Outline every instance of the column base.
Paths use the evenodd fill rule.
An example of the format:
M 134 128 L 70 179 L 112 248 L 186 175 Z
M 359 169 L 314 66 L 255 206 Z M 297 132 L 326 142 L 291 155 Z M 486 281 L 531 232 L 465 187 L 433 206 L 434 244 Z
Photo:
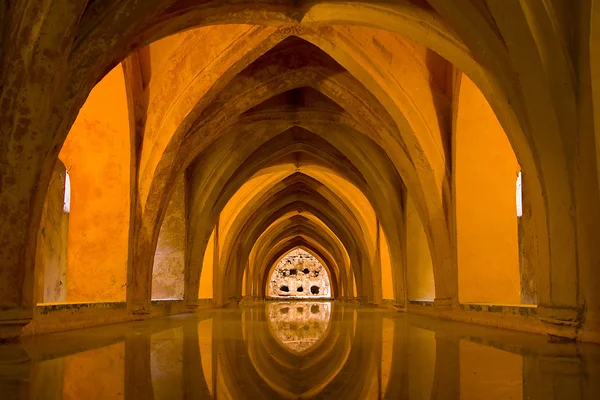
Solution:
M 147 315 L 151 313 L 151 304 L 147 305 L 141 304 L 133 304 L 128 306 L 134 316 L 143 316 Z
M 6 341 L 18 338 L 21 336 L 22 331 L 24 327 L 30 323 L 30 318 L 25 320 L 20 320 L 0 321 L 0 342 Z
M 434 307 L 440 309 L 450 309 L 454 308 L 457 303 L 455 299 L 451 298 L 435 298 L 433 302 Z
M 33 315 L 33 310 L 18 308 L 14 309 L 0 310 L 0 342 L 17 338 L 21 336 L 22 329 L 31 322 Z
M 239 301 L 239 305 L 242 306 L 251 305 L 261 301 L 258 297 L 252 296 L 243 296 Z
M 581 328 L 583 320 L 583 308 L 579 307 L 570 307 L 546 305 L 538 305 L 538 314 L 540 321 L 547 325 L 549 330 L 548 335 L 574 340 L 577 338 L 580 327 Z
M 228 305 L 227 303 L 226 307 L 231 308 L 239 308 L 240 306 L 240 304 L 243 298 L 241 297 L 230 297 L 229 300 Z
M 198 308 L 199 306 L 198 301 L 187 301 L 186 304 L 186 310 L 190 312 L 195 312 Z

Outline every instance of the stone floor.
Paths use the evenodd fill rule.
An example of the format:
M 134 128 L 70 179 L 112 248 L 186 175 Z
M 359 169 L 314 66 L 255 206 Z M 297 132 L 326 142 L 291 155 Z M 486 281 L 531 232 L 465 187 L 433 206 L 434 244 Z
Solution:
M 185 315 L 23 338 L 22 342 L 0 345 L 0 399 L 7 399 L 284 399 L 456 399 L 600 399 L 600 345 L 557 343 L 544 336 L 447 321 L 371 308 L 327 302 L 290 302 L 261 303 L 234 309 L 221 309 Z

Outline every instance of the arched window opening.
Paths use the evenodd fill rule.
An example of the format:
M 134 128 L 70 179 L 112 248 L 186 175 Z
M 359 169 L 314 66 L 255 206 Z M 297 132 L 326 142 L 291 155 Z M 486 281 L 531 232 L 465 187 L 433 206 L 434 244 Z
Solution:
M 69 171 L 65 172 L 65 186 L 63 204 L 63 211 L 66 213 L 70 213 L 71 195 L 71 188 L 70 177 L 68 172 Z
M 304 298 L 308 297 L 315 298 L 327 298 L 331 297 L 331 288 L 330 279 L 326 269 L 314 256 L 304 250 L 298 248 L 291 251 L 282 258 L 273 270 L 270 279 L 268 289 L 268 297 Z
M 521 218 L 523 214 L 522 195 L 522 175 L 521 171 L 519 171 L 517 176 L 516 185 L 516 201 L 517 213 L 517 217 Z

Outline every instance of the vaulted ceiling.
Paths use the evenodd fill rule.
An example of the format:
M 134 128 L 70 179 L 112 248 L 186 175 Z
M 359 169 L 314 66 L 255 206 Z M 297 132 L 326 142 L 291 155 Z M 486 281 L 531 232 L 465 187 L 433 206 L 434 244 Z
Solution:
M 258 0 L 125 0 L 56 2 L 40 8 L 34 0 L 0 5 L 0 19 L 3 24 L 0 86 L 2 90 L 0 160 L 0 257 L 7 267 L 0 272 L 0 307 L 19 309 L 25 320 L 31 313 L 37 236 L 47 188 L 59 152 L 91 90 L 111 71 L 122 67 L 130 136 L 130 228 L 127 246 L 127 300 L 134 309 L 149 308 L 153 260 L 161 226 L 178 178 L 185 177 L 187 213 L 186 296 L 196 297 L 206 246 L 217 224 L 223 224 L 216 297 L 221 304 L 241 294 L 243 270 L 248 274 L 247 290 L 258 295 L 268 265 L 293 247 L 303 246 L 326 261 L 342 293 L 377 302 L 382 298 L 382 249 L 386 247 L 392 268 L 394 298 L 403 304 L 406 290 L 404 282 L 407 198 L 413 201 L 424 230 L 433 265 L 436 299 L 456 303 L 458 294 L 454 211 L 455 133 L 462 79 L 472 81 L 505 132 L 524 172 L 528 175 L 533 263 L 538 269 L 541 302 L 577 308 L 582 303 L 580 291 L 600 305 L 592 284 L 580 279 L 579 263 L 596 266 L 596 253 L 572 238 L 594 238 L 598 181 L 595 138 L 598 130 L 591 107 L 579 107 L 598 94 L 598 80 L 591 77 L 598 54 L 593 51 L 590 17 L 597 8 L 558 0 L 512 1 L 383 0 L 379 2 Z

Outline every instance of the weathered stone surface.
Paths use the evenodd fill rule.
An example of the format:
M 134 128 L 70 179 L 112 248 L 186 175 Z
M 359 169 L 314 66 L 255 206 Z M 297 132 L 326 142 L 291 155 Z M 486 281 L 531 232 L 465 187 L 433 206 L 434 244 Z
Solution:
M 273 297 L 303 298 L 304 297 L 331 297 L 330 279 L 324 266 L 313 256 L 309 253 L 301 249 L 295 249 L 284 256 L 274 268 L 270 279 L 268 296 Z
M 57 161 L 50 183 L 42 215 L 38 240 L 38 249 L 36 259 L 36 303 L 64 302 L 67 298 L 67 259 L 68 243 L 69 213 L 65 208 L 65 196 L 66 170 L 63 162 Z
M 185 206 L 185 182 L 183 176 L 179 178 L 173 194 L 169 203 L 159 236 L 154 262 L 152 277 L 152 299 L 179 299 L 183 298 L 184 292 L 184 277 L 185 255 L 186 229 Z

